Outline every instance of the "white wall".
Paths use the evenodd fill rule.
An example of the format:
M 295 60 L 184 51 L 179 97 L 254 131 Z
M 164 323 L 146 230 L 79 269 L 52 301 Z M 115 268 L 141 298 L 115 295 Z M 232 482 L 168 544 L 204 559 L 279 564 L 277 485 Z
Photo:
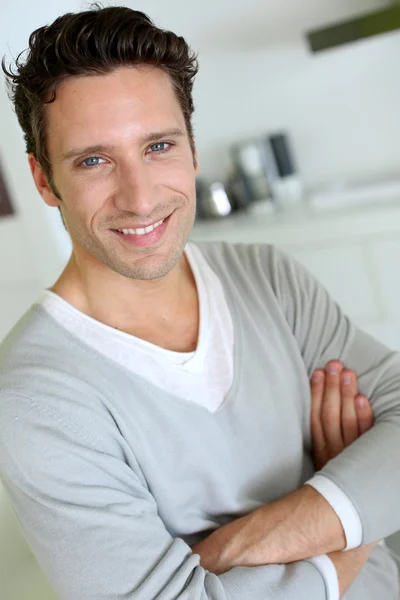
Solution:
M 0 220 L 0 340 L 39 295 L 42 289 L 52 283 L 66 261 L 65 246 L 60 246 L 59 242 L 64 234 L 60 228 L 50 228 L 51 216 L 58 217 L 57 212 L 51 213 L 44 205 L 37 193 L 28 169 L 22 141 L 15 117 L 6 99 L 4 90 L 0 90 L 0 155 L 3 173 L 15 207 L 17 211 L 16 215 Z
M 283 43 L 241 51 L 203 55 L 195 96 L 197 107 L 195 126 L 202 168 L 205 173 L 217 178 L 226 168 L 226 151 L 230 143 L 253 134 L 283 129 L 291 133 L 300 169 L 307 184 L 312 185 L 336 178 L 368 178 L 400 170 L 400 121 L 399 117 L 400 75 L 398 60 L 400 53 L 400 31 L 316 55 L 310 55 L 301 39 L 294 38 Z

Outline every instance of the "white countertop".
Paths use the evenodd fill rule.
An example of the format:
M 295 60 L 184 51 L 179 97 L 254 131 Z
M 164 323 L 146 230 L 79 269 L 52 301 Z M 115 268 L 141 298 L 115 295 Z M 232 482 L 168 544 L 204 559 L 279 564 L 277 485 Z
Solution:
M 398 201 L 368 202 L 355 206 L 316 208 L 305 202 L 292 207 L 288 207 L 284 212 L 278 213 L 271 209 L 271 204 L 265 201 L 255 204 L 249 209 L 245 211 L 239 211 L 227 217 L 205 221 L 196 222 L 191 235 L 192 240 L 229 240 L 249 242 L 249 235 L 254 236 L 254 241 L 263 241 L 279 245 L 280 243 L 293 245 L 310 243 L 335 241 L 345 238 L 364 238 L 372 235 L 387 238 L 400 232 L 400 195 Z

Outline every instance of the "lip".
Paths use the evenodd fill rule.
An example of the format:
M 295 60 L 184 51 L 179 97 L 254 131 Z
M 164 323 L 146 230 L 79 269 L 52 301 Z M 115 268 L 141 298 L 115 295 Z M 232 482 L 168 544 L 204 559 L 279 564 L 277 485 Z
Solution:
M 134 229 L 134 230 L 142 228 L 143 229 L 144 229 L 155 224 L 162 220 L 166 220 L 168 217 L 163 218 L 165 219 L 157 219 L 157 220 L 147 224 L 126 225 L 123 226 L 118 228 L 113 228 L 113 230 L 120 229 L 120 230 L 125 229 Z
M 151 232 L 142 235 L 128 234 L 124 234 L 117 231 L 115 229 L 111 230 L 123 243 L 127 244 L 131 247 L 142 248 L 153 246 L 159 242 L 163 236 L 168 226 L 171 216 L 170 214 L 168 217 L 164 219 L 163 223 Z M 139 227 L 123 227 L 123 229 L 136 229 Z M 141 226 L 142 229 L 146 226 Z

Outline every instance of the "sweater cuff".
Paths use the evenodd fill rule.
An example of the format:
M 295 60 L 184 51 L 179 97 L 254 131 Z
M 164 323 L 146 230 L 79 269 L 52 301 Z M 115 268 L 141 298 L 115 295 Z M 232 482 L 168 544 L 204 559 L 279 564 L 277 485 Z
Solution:
M 338 486 L 325 476 L 316 473 L 310 480 L 304 483 L 311 486 L 315 489 L 324 497 L 334 510 L 341 522 L 346 538 L 346 546 L 343 550 L 348 550 L 359 547 L 362 542 L 362 524 L 358 513 L 353 503 L 343 491 Z
M 336 569 L 333 563 L 330 558 L 326 555 L 320 555 L 305 560 L 315 566 L 323 576 L 327 592 L 327 600 L 339 600 L 340 596 L 339 585 L 338 577 Z

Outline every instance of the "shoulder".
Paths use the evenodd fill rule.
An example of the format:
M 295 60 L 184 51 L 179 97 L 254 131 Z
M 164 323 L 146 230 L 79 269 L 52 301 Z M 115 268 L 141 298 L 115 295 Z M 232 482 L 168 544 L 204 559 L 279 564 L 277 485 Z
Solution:
M 271 244 L 251 244 L 216 242 L 203 243 L 195 243 L 213 270 L 217 274 L 229 297 L 243 299 L 248 307 L 253 306 L 259 309 L 271 310 L 276 307 L 278 313 L 284 316 L 292 331 L 299 327 L 305 322 L 317 303 L 324 305 L 329 301 L 325 290 L 304 267 L 286 252 Z
M 192 241 L 191 245 L 197 247 L 208 261 L 214 265 L 235 267 L 239 269 L 243 265 L 247 266 L 250 264 L 256 265 L 260 259 L 265 261 L 265 258 L 270 257 L 279 252 L 277 248 L 268 244 L 256 244 L 236 243 L 221 241 L 214 241 L 210 242 L 200 241 Z
M 50 411 L 55 407 L 58 411 L 63 404 L 82 405 L 90 400 L 94 406 L 102 404 L 101 382 L 102 376 L 101 356 L 93 352 L 59 324 L 39 306 L 35 305 L 22 318 L 11 331 L 0 346 L 0 419 L 5 404 L 9 404 L 10 397 L 17 402 Z
M 222 279 L 238 284 L 242 282 L 248 284 L 250 279 L 255 285 L 262 284 L 270 286 L 275 292 L 279 293 L 283 283 L 287 283 L 288 278 L 296 277 L 297 270 L 297 264 L 282 250 L 271 244 L 260 244 L 232 243 L 222 241 L 218 242 L 190 242 L 199 249 L 206 260 Z

